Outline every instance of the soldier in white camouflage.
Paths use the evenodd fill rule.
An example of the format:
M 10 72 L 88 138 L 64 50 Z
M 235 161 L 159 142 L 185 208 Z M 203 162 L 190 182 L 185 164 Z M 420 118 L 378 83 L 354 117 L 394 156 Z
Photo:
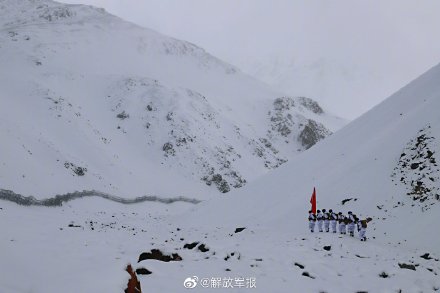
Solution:
M 332 209 L 329 210 L 330 218 L 330 223 L 332 228 L 332 232 L 335 233 L 337 233 L 337 221 L 338 217 L 336 213 L 332 211 Z
M 330 213 L 325 210 L 327 209 L 324 209 L 322 210 L 323 214 L 324 224 L 324 228 L 325 232 L 329 232 L 330 220 Z
M 317 210 L 317 216 L 316 214 L 317 221 L 319 232 L 323 232 L 323 227 L 324 217 L 320 210 Z
M 350 236 L 354 237 L 354 233 L 356 222 L 356 217 L 350 210 L 348 213 L 348 222 L 347 229 Z
M 346 234 L 346 230 L 345 217 L 342 213 L 343 212 L 339 212 L 338 215 L 339 230 L 340 234 Z
M 309 224 L 309 230 L 313 233 L 314 231 L 316 219 L 316 216 L 310 209 L 308 218 Z
M 368 225 L 369 222 L 372 221 L 372 218 L 369 217 L 364 220 L 362 220 L 360 221 L 361 225 L 360 232 L 359 231 L 359 236 L 361 241 L 365 241 L 367 240 L 366 236 L 366 232 Z

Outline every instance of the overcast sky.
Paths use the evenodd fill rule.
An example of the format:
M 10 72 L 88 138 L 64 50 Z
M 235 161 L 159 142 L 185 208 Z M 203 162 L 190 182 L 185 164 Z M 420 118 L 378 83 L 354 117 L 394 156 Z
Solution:
M 327 70 L 327 78 L 323 83 L 336 83 L 324 88 L 335 91 L 327 96 L 325 90 L 317 92 L 308 92 L 306 87 L 304 94 L 319 95 L 314 97 L 339 115 L 353 118 L 366 111 L 390 94 L 440 61 L 440 0 L 304 0 L 300 1 L 292 0 L 61 0 L 68 3 L 82 3 L 102 7 L 114 14 L 143 26 L 151 28 L 168 35 L 195 43 L 214 55 L 240 67 L 254 75 L 255 64 L 272 65 L 276 59 L 287 62 L 296 62 L 296 69 L 305 66 L 313 67 L 324 59 L 335 67 L 340 67 L 340 72 L 333 73 L 341 75 L 345 83 L 338 85 L 340 79 L 331 77 L 333 70 L 314 69 L 312 81 L 321 82 L 316 76 Z M 358 78 L 356 91 L 363 92 L 359 97 L 348 92 L 345 96 L 338 97 L 336 89 L 338 86 L 349 87 L 347 80 L 352 80 L 356 74 Z M 302 94 L 300 90 L 294 94 Z M 305 76 L 309 72 L 304 70 Z M 299 83 L 297 88 L 302 89 Z

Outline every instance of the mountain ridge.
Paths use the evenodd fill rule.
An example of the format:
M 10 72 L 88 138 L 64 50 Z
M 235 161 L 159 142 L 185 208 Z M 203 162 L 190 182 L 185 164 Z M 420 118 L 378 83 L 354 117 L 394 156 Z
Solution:
M 0 35 L 0 58 L 2 82 L 1 104 L 3 120 L 1 134 L 7 142 L 1 153 L 13 154 L 0 160 L 2 187 L 18 193 L 48 196 L 87 189 L 130 197 L 146 194 L 166 194 L 202 198 L 239 187 L 278 166 L 343 125 L 344 121 L 323 112 L 316 112 L 316 105 L 303 98 L 283 98 L 291 104 L 280 110 L 276 102 L 282 95 L 196 46 L 126 22 L 99 9 L 82 5 L 68 5 L 46 0 L 20 2 L 4 0 L 0 3 L 3 25 Z M 281 123 L 284 133 L 274 123 Z M 275 110 L 278 116 L 271 122 Z

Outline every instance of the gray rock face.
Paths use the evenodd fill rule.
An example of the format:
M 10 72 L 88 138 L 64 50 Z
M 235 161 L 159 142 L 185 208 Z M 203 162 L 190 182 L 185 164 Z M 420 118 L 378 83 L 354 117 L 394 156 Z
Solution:
M 66 162 L 65 161 L 64 166 L 66 169 L 70 169 L 75 175 L 80 176 L 84 176 L 86 174 L 87 170 L 87 168 L 79 166 L 76 165 L 70 162 Z
M 208 186 L 210 186 L 213 184 L 215 185 L 220 192 L 225 193 L 229 192 L 231 188 L 230 187 L 228 182 L 224 179 L 223 179 L 222 175 L 221 175 L 217 173 L 217 174 L 212 175 L 203 177 L 202 180 L 205 181 Z
M 273 104 L 273 111 L 269 112 L 271 124 L 271 129 L 272 133 L 276 133 L 285 139 L 286 142 L 297 140 L 301 144 L 304 149 L 308 149 L 319 141 L 332 134 L 324 125 L 314 120 L 306 117 L 311 115 L 320 115 L 324 113 L 322 109 L 317 102 L 311 99 L 303 97 L 294 98 L 290 97 L 282 97 L 275 100 Z M 274 137 L 271 133 L 267 136 Z
M 440 173 L 436 157 L 436 149 L 438 149 L 438 144 L 435 137 L 431 135 L 430 130 L 431 126 L 429 125 L 419 131 L 416 137 L 408 142 L 400 156 L 399 160 L 391 176 L 393 181 L 397 180 L 406 187 L 408 196 L 411 196 L 413 200 L 423 203 L 424 209 L 429 209 L 432 203 L 438 201 L 440 195 L 440 191 L 437 184 L 440 180 Z
M 301 132 L 298 139 L 305 148 L 308 149 L 318 142 L 319 141 L 323 139 L 327 136 L 331 134 L 331 132 L 327 129 L 321 124 L 320 124 L 315 121 L 309 119 L 303 130 Z
M 175 155 L 175 151 L 172 143 L 168 142 L 163 145 L 162 150 L 164 151 L 166 155 L 170 155 L 173 156 Z
M 323 110 L 317 102 L 309 98 L 303 97 L 302 97 L 297 98 L 297 99 L 300 105 L 307 109 L 316 114 L 323 114 L 324 112 Z
M 122 120 L 129 118 L 129 114 L 124 111 L 120 112 L 122 113 L 117 114 L 117 118 L 121 119 Z

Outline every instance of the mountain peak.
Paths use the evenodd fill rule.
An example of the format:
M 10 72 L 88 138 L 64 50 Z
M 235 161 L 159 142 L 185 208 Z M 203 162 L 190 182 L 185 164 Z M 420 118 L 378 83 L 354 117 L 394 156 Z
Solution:
M 153 193 L 178 195 L 192 193 L 203 198 L 212 193 L 229 191 L 242 186 L 284 163 L 301 151 L 310 147 L 331 133 L 324 124 L 332 118 L 325 114 L 315 101 L 305 98 L 278 98 L 284 96 L 191 43 L 174 39 L 151 30 L 139 27 L 109 14 L 103 10 L 84 5 L 69 5 L 47 0 L 34 0 L 17 1 L 4 0 L 0 2 L 3 32 L 0 36 L 0 72 L 2 89 L 9 94 L 0 99 L 4 122 L 1 134 L 10 138 L 7 148 L 12 152 L 26 151 L 25 169 L 6 158 L 1 163 L 8 166 L 8 173 L 2 174 L 8 183 L 6 188 L 18 193 L 34 195 L 38 197 L 86 189 L 95 190 L 117 195 Z M 63 186 L 36 183 L 49 181 L 63 182 Z M 33 118 L 39 121 L 41 131 L 36 131 Z M 277 110 L 278 100 L 289 107 Z M 18 184 L 23 175 L 27 184 Z M 44 168 L 39 162 L 45 160 Z M 32 119 L 27 115 L 33 113 Z

